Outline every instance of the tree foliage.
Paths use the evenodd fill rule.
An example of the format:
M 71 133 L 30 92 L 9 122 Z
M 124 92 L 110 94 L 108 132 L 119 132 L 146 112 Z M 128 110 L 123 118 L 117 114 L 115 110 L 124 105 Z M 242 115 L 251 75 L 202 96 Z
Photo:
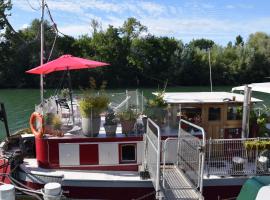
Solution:
M 269 76 L 270 72 L 270 35 L 260 32 L 251 34 L 246 43 L 239 34 L 235 39 L 234 44 L 230 41 L 227 46 L 221 46 L 208 39 L 197 39 L 185 44 L 180 40 L 166 36 L 158 37 L 147 32 L 147 28 L 134 18 L 128 18 L 121 27 L 117 27 L 109 26 L 105 31 L 99 22 L 92 20 L 90 26 L 91 34 L 82 35 L 78 38 L 58 35 L 55 47 L 52 53 L 51 59 L 54 59 L 64 54 L 70 54 L 77 56 L 110 63 L 110 66 L 94 69 L 75 71 L 71 73 L 74 87 L 87 86 L 90 75 L 94 77 L 98 80 L 108 80 L 108 87 L 142 87 L 163 85 L 165 81 L 170 85 L 209 85 L 209 50 L 211 56 L 212 76 L 214 85 L 230 85 L 262 81 L 263 77 Z M 39 76 L 26 74 L 25 71 L 39 65 L 40 61 L 40 21 L 36 19 L 32 21 L 29 27 L 16 32 L 11 29 L 7 23 L 6 17 L 10 11 L 11 7 L 10 1 L 0 0 L 0 30 L 2 29 L 0 44 L 0 88 L 15 87 L 38 87 Z M 56 33 L 49 22 L 45 21 L 45 62 L 47 62 L 53 42 Z M 63 73 L 59 72 L 51 75 L 46 76 L 46 87 L 56 87 Z

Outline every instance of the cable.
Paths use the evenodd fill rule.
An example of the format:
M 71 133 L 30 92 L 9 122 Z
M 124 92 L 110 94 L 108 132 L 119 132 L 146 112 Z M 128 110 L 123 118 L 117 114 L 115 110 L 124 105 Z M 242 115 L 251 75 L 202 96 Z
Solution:
M 39 8 L 34 8 L 31 4 L 29 0 L 26 0 L 31 9 L 33 9 L 35 11 L 39 11 L 41 9 L 41 5 Z
M 45 7 L 47 8 L 47 12 L 51 21 L 52 22 L 54 27 L 57 32 L 58 33 L 59 33 L 66 37 L 72 37 L 65 34 L 60 31 L 59 30 L 57 27 L 57 25 L 54 20 L 50 11 L 48 4 L 46 2 Z
M 55 45 L 58 35 L 58 30 L 55 35 L 55 37 L 51 48 L 49 56 L 47 60 L 47 62 L 49 62 L 53 52 Z

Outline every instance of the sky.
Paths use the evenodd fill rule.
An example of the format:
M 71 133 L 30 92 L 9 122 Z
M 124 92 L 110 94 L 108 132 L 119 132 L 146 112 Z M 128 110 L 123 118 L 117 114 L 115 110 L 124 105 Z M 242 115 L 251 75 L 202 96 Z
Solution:
M 78 37 L 83 34 L 91 34 L 91 28 L 90 23 L 91 19 L 95 19 L 101 23 L 104 30 L 110 25 L 117 27 L 122 26 L 123 22 L 129 17 L 134 17 L 139 20 L 142 24 L 148 27 L 148 32 L 157 36 L 164 36 L 173 37 L 180 39 L 186 43 L 194 39 L 206 38 L 213 40 L 218 44 L 225 45 L 230 41 L 235 42 L 235 37 L 240 34 L 246 41 L 250 34 L 260 31 L 270 33 L 270 0 L 154 0 L 58 0 L 45 0 L 60 31 L 71 36 Z M 28 26 L 34 18 L 40 18 L 40 0 L 12 0 L 13 6 L 9 19 L 11 24 L 16 30 L 24 28 Z

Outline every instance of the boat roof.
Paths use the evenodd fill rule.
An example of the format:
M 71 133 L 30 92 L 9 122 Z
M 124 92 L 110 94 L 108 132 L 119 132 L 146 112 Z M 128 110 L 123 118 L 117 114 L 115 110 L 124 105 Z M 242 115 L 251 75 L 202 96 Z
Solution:
M 232 102 L 237 102 L 242 103 L 244 100 L 244 96 L 245 95 L 228 92 L 168 92 L 164 93 L 164 100 L 168 103 L 217 103 Z M 261 102 L 262 100 L 255 98 L 251 98 L 251 102 Z M 154 93 L 152 94 L 156 95 L 159 93 Z M 233 101 L 233 97 L 235 97 L 235 100 Z
M 269 93 L 270 95 L 270 82 L 262 82 L 260 83 L 252 83 L 247 85 L 247 86 L 251 87 L 252 91 L 262 92 L 265 93 Z M 242 91 L 244 90 L 246 85 L 242 85 L 243 86 L 240 86 L 232 88 L 232 91 Z

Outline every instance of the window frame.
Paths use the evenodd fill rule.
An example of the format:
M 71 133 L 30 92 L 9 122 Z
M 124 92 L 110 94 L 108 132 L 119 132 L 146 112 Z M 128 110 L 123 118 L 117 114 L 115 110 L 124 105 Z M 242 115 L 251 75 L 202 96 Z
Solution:
M 137 163 L 137 143 L 120 143 L 118 147 L 119 147 L 119 164 L 126 164 L 133 163 Z M 135 159 L 133 160 L 123 160 L 122 153 L 122 148 L 125 146 L 133 146 L 135 151 Z

